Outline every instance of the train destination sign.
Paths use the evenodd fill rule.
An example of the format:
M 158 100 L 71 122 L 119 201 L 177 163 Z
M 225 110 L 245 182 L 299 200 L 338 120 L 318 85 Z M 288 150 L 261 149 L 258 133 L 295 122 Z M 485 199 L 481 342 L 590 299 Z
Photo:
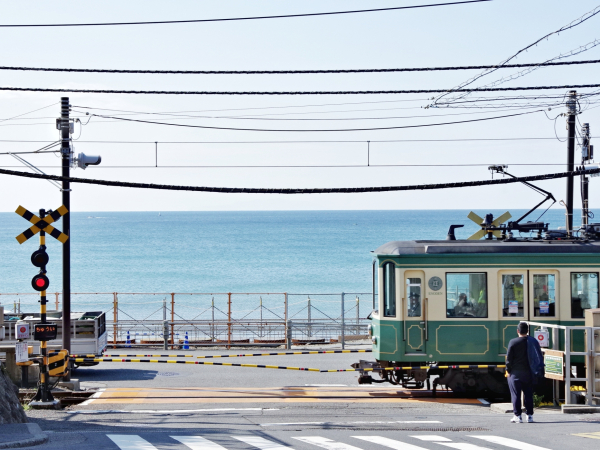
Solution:
M 41 323 L 35 325 L 34 330 L 34 339 L 38 341 L 48 341 L 56 339 L 57 335 L 57 325 L 53 323 Z
M 543 350 L 544 355 L 545 373 L 545 378 L 557 380 L 564 381 L 564 352 L 552 350 L 547 350 Z

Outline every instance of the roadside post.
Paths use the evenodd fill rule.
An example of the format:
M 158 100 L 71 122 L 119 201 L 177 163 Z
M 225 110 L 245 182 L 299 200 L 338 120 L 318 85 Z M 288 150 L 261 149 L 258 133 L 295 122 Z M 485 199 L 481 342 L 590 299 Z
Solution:
M 21 206 L 17 208 L 16 213 L 32 223 L 31 227 L 16 237 L 20 245 L 39 232 L 39 248 L 31 256 L 31 263 L 40 269 L 39 273 L 32 278 L 32 288 L 40 293 L 40 323 L 34 325 L 34 339 L 40 342 L 40 348 L 43 362 L 40 366 L 40 381 L 38 390 L 31 404 L 32 406 L 51 407 L 57 404 L 52 395 L 49 386 L 49 364 L 47 348 L 47 342 L 57 338 L 57 325 L 53 323 L 47 323 L 47 301 L 46 292 L 50 282 L 47 276 L 46 266 L 50 260 L 46 251 L 45 238 L 46 232 L 63 244 L 68 240 L 68 236 L 50 225 L 69 212 L 63 204 L 57 210 L 47 212 L 43 209 L 39 209 L 39 217 L 35 215 Z M 69 331 L 63 330 L 63 334 Z

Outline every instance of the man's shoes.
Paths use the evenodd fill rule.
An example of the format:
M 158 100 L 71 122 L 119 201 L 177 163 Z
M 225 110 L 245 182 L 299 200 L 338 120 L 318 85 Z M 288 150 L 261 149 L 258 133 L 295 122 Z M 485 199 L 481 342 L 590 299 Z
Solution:
M 533 416 L 534 415 L 528 415 L 528 417 L 527 422 L 530 423 L 534 423 Z
M 521 416 L 514 415 L 512 419 L 511 418 L 511 423 L 523 423 L 523 421 Z

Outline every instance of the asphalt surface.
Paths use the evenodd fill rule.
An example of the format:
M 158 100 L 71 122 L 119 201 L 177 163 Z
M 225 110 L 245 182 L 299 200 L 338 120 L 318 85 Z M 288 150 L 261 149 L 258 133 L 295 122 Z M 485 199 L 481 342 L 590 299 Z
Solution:
M 59 411 L 29 410 L 28 417 L 49 435 L 48 442 L 34 448 L 72 450 L 86 448 L 139 450 L 167 449 L 172 450 L 196 449 L 211 450 L 283 450 L 289 448 L 300 450 L 383 450 L 391 448 L 399 450 L 427 450 L 453 448 L 461 450 L 494 449 L 551 450 L 600 448 L 600 414 L 565 415 L 555 410 L 537 410 L 534 423 L 510 424 L 511 415 L 498 413 L 475 399 L 456 401 L 407 398 L 392 400 L 369 394 L 370 399 L 354 398 L 324 400 L 306 397 L 305 392 L 356 392 L 357 388 L 373 393 L 388 389 L 391 385 L 357 386 L 357 373 L 318 373 L 287 370 L 169 364 L 131 363 L 102 363 L 98 366 L 79 369 L 75 375 L 84 386 L 112 390 L 124 389 L 132 392 L 138 403 L 117 399 L 113 403 L 92 401 Z M 331 355 L 304 355 L 216 359 L 212 361 L 332 369 L 347 368 L 359 359 L 371 359 L 370 354 L 335 354 Z M 148 392 L 161 391 L 183 391 L 193 387 L 219 397 L 219 390 L 241 392 L 240 397 L 187 403 L 180 400 L 155 402 Z M 258 398 L 249 398 L 244 393 L 263 389 L 286 392 L 295 390 L 302 393 L 275 402 Z M 226 352 L 219 350 L 196 352 L 200 354 L 256 353 L 256 350 Z M 121 349 L 109 353 L 147 353 Z

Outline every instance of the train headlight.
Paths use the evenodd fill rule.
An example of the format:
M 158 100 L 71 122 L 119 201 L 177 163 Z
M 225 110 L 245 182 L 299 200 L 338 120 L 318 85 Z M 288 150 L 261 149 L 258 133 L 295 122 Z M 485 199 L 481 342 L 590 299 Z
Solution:
M 373 344 L 373 345 L 377 345 L 377 338 L 378 337 L 374 336 L 371 339 L 371 340 Z
M 368 334 L 370 336 L 374 335 L 373 334 L 373 327 L 370 323 L 367 328 Z

